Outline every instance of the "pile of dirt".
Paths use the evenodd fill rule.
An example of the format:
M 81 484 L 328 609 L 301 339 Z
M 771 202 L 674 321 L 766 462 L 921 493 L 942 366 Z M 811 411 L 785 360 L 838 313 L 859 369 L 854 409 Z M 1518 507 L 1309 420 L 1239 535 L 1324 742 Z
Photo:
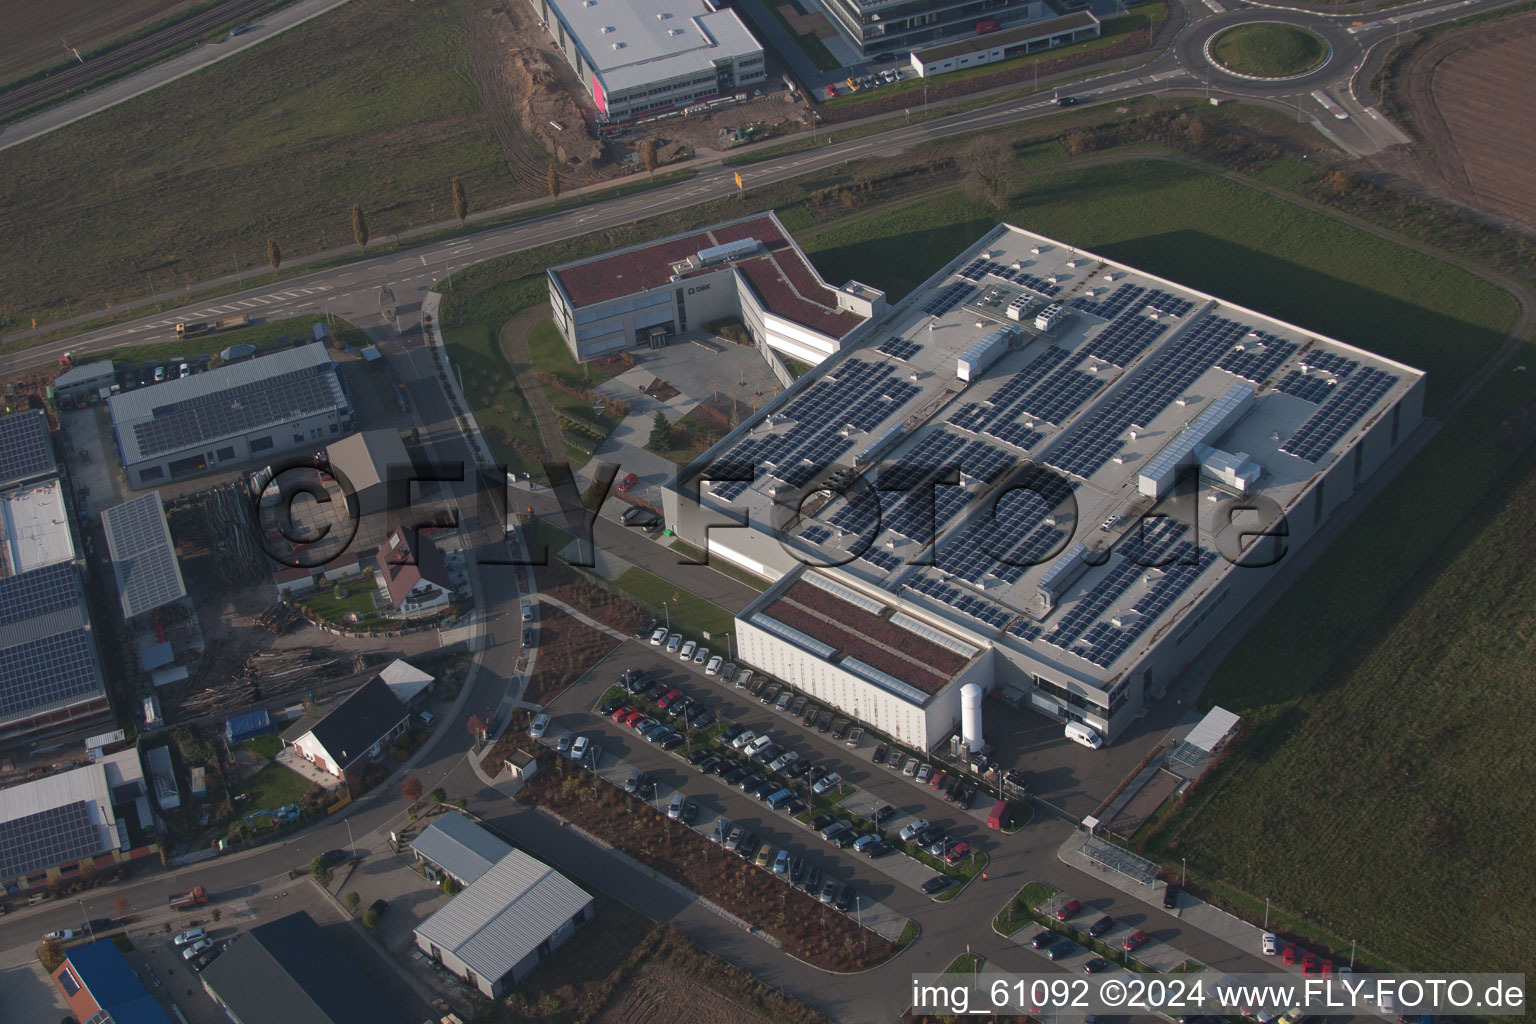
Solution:
M 542 139 L 559 162 L 568 164 L 596 162 L 602 155 L 602 145 L 587 134 L 582 110 L 563 84 L 543 52 L 528 47 L 510 54 L 507 60 L 506 73 L 517 101 L 517 112 L 525 132 Z

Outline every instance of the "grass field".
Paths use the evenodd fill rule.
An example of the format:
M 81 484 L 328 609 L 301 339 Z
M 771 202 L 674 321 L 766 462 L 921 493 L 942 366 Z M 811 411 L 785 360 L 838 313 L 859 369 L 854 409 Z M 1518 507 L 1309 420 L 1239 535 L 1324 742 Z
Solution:
M 631 567 L 614 582 L 616 586 L 630 596 L 649 613 L 660 615 L 664 608 L 669 610 L 672 630 L 688 635 L 709 633 L 715 642 L 723 640 L 724 634 L 734 632 L 733 618 L 729 612 L 643 569 Z
M 74 58 L 64 47 L 69 45 L 84 55 L 111 43 L 133 36 L 159 22 L 205 5 L 205 0 L 122 0 L 109 4 L 88 0 L 52 0 L 46 5 L 20 4 L 0 6 L 0 37 L 7 41 L 0 55 L 0 86 Z
M 1160 161 L 1134 161 L 1072 170 L 1043 169 L 1031 174 L 1003 219 L 1364 348 L 1428 371 L 1431 415 L 1499 345 L 1517 310 L 1512 299 L 1495 287 L 1463 271 L 1232 182 Z M 956 190 L 801 239 L 817 267 L 828 280 L 860 279 L 885 289 L 894 301 L 997 222 L 998 218 Z
M 1211 40 L 1210 54 L 1219 64 L 1236 73 L 1261 77 L 1288 77 L 1305 73 L 1320 64 L 1328 54 L 1327 45 L 1319 35 L 1300 27 L 1272 22 L 1259 22 L 1234 26 L 1219 33 Z
M 450 180 L 459 175 L 477 209 L 545 190 L 505 174 L 506 154 L 481 113 L 466 54 L 470 0 L 447 0 L 440 4 L 348 4 L 259 47 L 23 146 L 0 152 L 9 255 L 0 259 L 0 306 L 15 323 L 35 314 L 41 322 L 100 309 L 168 287 L 266 266 L 266 240 L 275 237 L 288 257 L 352 242 L 351 206 L 363 205 L 375 240 L 430 220 L 433 200 L 441 218 L 451 209 Z
M 271 759 L 281 751 L 283 745 L 280 736 L 275 732 L 237 744 L 241 749 L 245 749 L 260 757 Z
M 225 348 L 245 344 L 252 344 L 259 354 L 287 347 L 295 341 L 312 339 L 314 323 L 325 320 L 324 316 L 314 315 L 279 320 L 229 332 L 185 339 L 171 339 L 118 347 L 93 355 L 92 359 L 101 359 L 130 364 L 167 361 L 175 357 L 191 357 L 195 355 L 215 355 Z M 355 349 L 367 344 L 366 334 L 339 318 L 332 318 L 331 328 L 335 336 Z
M 527 277 L 488 287 L 445 304 L 453 318 L 444 317 L 443 339 L 451 364 L 463 375 L 467 400 L 497 459 L 516 473 L 527 473 L 537 468 L 538 459 L 513 444 L 518 441 L 534 450 L 542 450 L 536 423 L 500 344 L 501 327 L 516 314 L 547 299 L 547 288 L 542 277 Z

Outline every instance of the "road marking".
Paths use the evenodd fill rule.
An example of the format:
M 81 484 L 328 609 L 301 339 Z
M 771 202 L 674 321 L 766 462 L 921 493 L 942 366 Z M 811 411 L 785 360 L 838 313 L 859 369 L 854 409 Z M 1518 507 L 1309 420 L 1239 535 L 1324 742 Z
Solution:
M 1312 91 L 1311 96 L 1337 119 L 1348 119 L 1349 114 L 1322 89 Z
M 1225 7 L 1216 0 L 1204 0 L 1205 4 L 1212 12 L 1217 14 L 1224 13 Z

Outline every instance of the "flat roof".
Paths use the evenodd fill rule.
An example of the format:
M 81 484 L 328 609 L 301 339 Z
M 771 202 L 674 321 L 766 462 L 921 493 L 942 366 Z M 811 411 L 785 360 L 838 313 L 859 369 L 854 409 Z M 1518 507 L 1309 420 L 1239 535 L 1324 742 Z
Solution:
M 732 9 L 713 10 L 701 0 L 544 0 L 573 33 L 606 91 L 621 92 L 646 84 L 713 70 L 715 62 L 760 52 L 763 48 Z
M 102 521 L 119 594 L 121 608 L 126 619 L 179 600 L 187 593 L 159 493 L 152 491 L 126 503 L 103 511 Z
M 112 813 L 113 802 L 106 763 L 99 763 L 0 789 L 0 879 L 12 879 L 118 848 L 119 839 Z
M 839 308 L 836 290 L 821 278 L 770 211 L 552 268 L 548 270 L 576 310 L 671 284 L 674 278 L 687 279 L 733 267 L 744 276 L 766 311 L 838 339 L 866 321 L 862 315 Z M 760 245 L 739 255 L 692 267 L 683 265 L 705 250 L 753 239 Z
M 929 63 L 1026 42 L 1088 27 L 1100 22 L 1091 13 L 1084 11 L 991 33 L 971 36 L 964 39 L 914 51 L 912 57 L 920 62 Z
M 1244 550 L 1261 523 L 1244 516 L 1227 523 L 1226 493 L 1204 484 L 1197 496 L 1147 497 L 1138 483 L 1160 453 L 1208 410 L 1220 428 L 1199 440 L 1213 460 L 1258 472 L 1255 490 L 1286 511 L 1385 409 L 1420 381 L 1420 371 L 1013 226 L 999 225 L 900 303 L 863 345 L 826 362 L 681 473 L 680 482 L 708 468 L 756 474 L 753 480 L 700 484 L 704 503 L 764 525 L 774 522 L 774 502 L 807 499 L 782 540 L 857 584 L 889 593 L 907 610 L 952 623 L 966 635 L 1024 650 L 1070 677 L 1100 686 L 1138 658 L 1165 627 L 1233 568 L 1215 550 Z M 958 360 L 1001 329 L 1000 357 L 966 382 L 957 376 Z M 862 474 L 879 465 L 879 487 L 818 495 L 834 466 Z M 1021 301 L 1027 310 L 1061 303 L 1069 315 L 1047 332 L 1009 318 L 1007 308 Z M 1040 587 L 1059 589 L 1051 610 L 1040 608 Z M 936 565 L 918 565 L 935 535 Z M 922 509 L 921 492 L 933 494 L 932 518 Z M 952 469 L 961 487 L 934 483 Z
M 0 490 L 21 482 L 53 475 L 57 470 L 57 462 L 51 442 L 45 411 L 41 409 L 30 409 L 0 417 Z
M 323 344 L 311 343 L 112 396 L 108 403 L 124 462 L 128 465 L 208 445 L 327 410 L 345 408 L 347 404 L 328 351 Z
M 74 558 L 75 550 L 60 482 L 57 477 L 36 484 L 20 486 L 0 493 L 0 576 L 13 575 Z

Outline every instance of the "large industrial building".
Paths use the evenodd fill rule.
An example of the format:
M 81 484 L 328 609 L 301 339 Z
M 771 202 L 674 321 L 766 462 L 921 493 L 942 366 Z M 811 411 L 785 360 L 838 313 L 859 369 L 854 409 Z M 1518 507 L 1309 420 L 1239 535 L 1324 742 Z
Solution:
M 601 120 L 624 121 L 705 102 L 766 80 L 763 48 L 732 9 L 720 9 L 709 0 L 530 0 L 535 11 L 594 100 Z
M 274 456 L 297 449 L 314 451 L 352 429 L 353 413 L 335 366 L 323 344 L 309 344 L 113 396 L 108 402 L 118 451 L 131 487 L 141 489 Z
M 884 294 L 852 280 L 839 289 L 824 282 L 771 211 L 548 269 L 548 285 L 555 322 L 575 358 L 583 361 L 632 347 L 657 347 L 684 333 L 724 319 L 740 319 L 755 342 L 794 358 L 814 364 L 858 339 L 870 320 L 885 311 Z
M 819 0 L 819 7 L 827 12 L 829 19 L 852 46 L 866 57 L 877 57 L 887 52 L 900 53 L 944 40 L 996 32 L 1004 19 L 1011 24 L 1046 17 L 1052 8 L 1040 0 Z
M 919 77 L 927 77 L 1003 61 L 1097 38 L 1101 35 L 1102 24 L 1090 11 L 1079 11 L 1060 17 L 1032 23 L 1007 30 L 972 36 L 913 51 L 910 57 L 911 66 Z
M 1234 617 L 1412 432 L 1422 416 L 1422 372 L 1010 225 L 999 225 L 870 325 L 870 329 L 683 470 L 664 494 L 667 523 L 685 540 L 776 583 L 736 618 L 738 656 L 917 748 L 931 748 L 957 729 L 965 683 L 1114 738 Z

